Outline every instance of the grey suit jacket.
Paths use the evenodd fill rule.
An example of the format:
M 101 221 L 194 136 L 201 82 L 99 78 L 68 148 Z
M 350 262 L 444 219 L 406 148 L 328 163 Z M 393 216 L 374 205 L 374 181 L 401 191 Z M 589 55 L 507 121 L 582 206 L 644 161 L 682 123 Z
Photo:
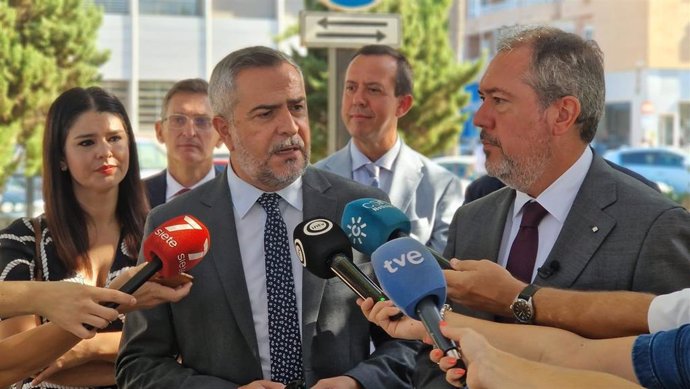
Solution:
M 455 212 L 462 204 L 464 195 L 460 179 L 444 168 L 412 149 L 403 142 L 401 150 L 393 165 L 393 179 L 389 196 L 392 204 L 403 211 L 411 221 L 411 233 L 421 242 L 440 252 L 444 249 L 448 236 L 449 225 Z M 351 141 L 346 146 L 330 156 L 318 162 L 314 166 L 340 175 L 352 179 L 352 160 L 350 152 Z
M 559 269 L 550 276 L 538 275 L 533 282 L 539 285 L 570 289 L 593 290 L 628 290 L 660 294 L 674 291 L 690 286 L 690 214 L 683 208 L 639 181 L 608 166 L 601 157 L 595 156 L 556 241 L 544 264 L 547 269 L 553 261 L 558 261 Z M 489 259 L 496 261 L 508 212 L 516 192 L 510 188 L 503 188 L 483 198 L 467 204 L 459 209 L 454 218 L 445 255 L 462 259 Z
M 258 347 L 239 249 L 231 199 L 226 172 L 198 188 L 154 209 L 147 220 L 145 231 L 147 236 L 155 226 L 177 215 L 192 214 L 210 229 L 211 249 L 202 262 L 189 272 L 195 277 L 190 295 L 177 303 L 160 305 L 149 310 L 134 312 L 127 315 L 121 348 L 116 364 L 117 381 L 120 388 L 233 388 L 262 378 Z M 341 375 L 351 375 L 367 388 L 407 388 L 418 343 L 391 340 L 371 326 L 355 303 L 356 295 L 339 279 L 322 280 L 305 270 L 303 276 L 303 350 L 305 377 L 308 385 L 313 385 L 318 379 Z M 339 222 L 345 203 L 361 197 L 385 198 L 385 194 L 376 189 L 363 186 L 330 173 L 308 168 L 303 178 L 304 219 L 320 215 Z M 364 272 L 374 277 L 369 258 L 358 255 L 354 260 Z M 369 356 L 370 334 L 378 345 L 375 353 Z M 179 354 L 183 363 L 176 362 Z
M 690 213 L 638 180 L 612 168 L 600 157 L 595 155 L 591 166 L 569 212 L 562 229 L 544 265 L 547 270 L 554 261 L 559 263 L 558 271 L 541 273 L 532 281 L 538 285 L 581 290 L 625 290 L 663 294 L 690 287 Z M 448 258 L 497 260 L 507 215 L 515 198 L 515 191 L 507 186 L 495 192 L 462 206 L 455 215 L 450 229 L 448 244 L 444 254 Z M 418 370 L 415 375 L 415 382 L 418 388 L 451 388 L 422 350 L 418 358 Z M 483 312 L 471 311 L 455 304 L 453 310 L 493 321 L 494 316 Z

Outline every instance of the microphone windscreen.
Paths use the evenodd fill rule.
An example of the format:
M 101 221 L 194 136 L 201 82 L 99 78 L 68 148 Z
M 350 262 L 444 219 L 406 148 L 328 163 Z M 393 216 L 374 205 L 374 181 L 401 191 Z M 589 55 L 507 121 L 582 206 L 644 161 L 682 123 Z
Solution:
M 341 220 L 341 224 L 351 242 L 353 247 L 363 253 L 370 255 L 381 245 L 388 241 L 392 233 L 398 231 L 408 234 L 412 228 L 408 217 L 399 209 L 387 202 L 381 200 L 370 198 L 363 198 L 349 202 L 345 207 L 343 215 Z
M 302 265 L 319 278 L 327 279 L 336 276 L 331 269 L 331 261 L 338 254 L 344 255 L 351 260 L 352 256 L 350 244 L 344 232 L 330 220 L 325 218 L 320 217 L 306 220 L 297 225 L 293 232 L 293 237 L 295 246 L 296 254 Z
M 420 320 L 416 311 L 417 304 L 422 300 L 431 296 L 439 311 L 445 302 L 446 296 L 446 283 L 441 269 L 434 257 L 424 245 L 411 238 L 404 237 L 391 240 L 374 251 L 371 258 L 375 273 L 386 295 L 407 315 L 415 319 Z
M 162 267 L 159 272 L 162 278 L 172 277 L 180 273 L 185 272 L 196 266 L 207 253 L 210 245 L 210 237 L 209 232 L 205 225 L 191 215 L 182 215 L 171 219 L 156 227 L 143 243 L 143 253 L 145 260 L 151 262 L 156 256 L 162 263 Z

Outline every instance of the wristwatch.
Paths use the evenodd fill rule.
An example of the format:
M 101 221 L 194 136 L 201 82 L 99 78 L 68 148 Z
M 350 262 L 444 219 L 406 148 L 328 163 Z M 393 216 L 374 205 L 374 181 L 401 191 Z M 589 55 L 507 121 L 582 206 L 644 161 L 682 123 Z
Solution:
M 510 307 L 515 319 L 520 323 L 527 324 L 532 324 L 534 320 L 535 312 L 533 304 L 533 295 L 538 291 L 540 287 L 534 284 L 530 284 L 523 289 L 513 302 Z

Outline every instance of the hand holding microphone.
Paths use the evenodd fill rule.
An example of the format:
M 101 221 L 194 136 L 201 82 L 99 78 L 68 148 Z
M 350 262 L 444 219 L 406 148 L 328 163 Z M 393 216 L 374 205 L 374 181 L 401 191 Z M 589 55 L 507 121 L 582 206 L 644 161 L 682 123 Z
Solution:
M 411 238 L 398 238 L 384 244 L 371 254 L 375 272 L 384 290 L 397 306 L 408 316 L 422 322 L 436 347 L 442 350 L 444 354 L 454 358 L 461 364 L 460 356 L 456 344 L 441 333 L 440 328 L 441 317 L 440 311 L 446 300 L 446 286 L 442 271 L 435 259 L 424 245 Z
M 408 237 L 411 230 L 411 224 L 409 218 L 399 209 L 387 202 L 372 198 L 362 198 L 348 203 L 345 207 L 341 221 L 341 224 L 346 231 L 354 248 L 370 256 L 379 246 L 395 238 Z M 429 251 L 442 268 L 450 269 L 450 262 L 439 253 L 427 247 Z
M 160 279 L 158 282 L 174 286 L 170 281 L 196 266 L 204 257 L 208 251 L 210 244 L 210 238 L 208 230 L 200 221 L 189 215 L 182 215 L 169 220 L 157 227 L 153 231 L 146 239 L 143 244 L 143 254 L 147 264 L 136 266 L 139 270 L 117 289 L 128 294 L 132 294 L 157 273 Z M 139 298 L 136 308 L 148 308 L 166 300 L 154 297 L 147 300 Z M 111 308 L 117 308 L 119 304 L 112 302 L 107 302 L 104 306 Z M 188 275 L 183 276 L 187 283 L 193 278 Z M 84 325 L 88 330 L 94 329 L 89 325 Z M 113 281 L 113 286 L 117 286 L 118 280 Z M 180 296 L 169 296 L 174 299 Z M 132 273 L 133 269 L 129 269 L 128 273 Z

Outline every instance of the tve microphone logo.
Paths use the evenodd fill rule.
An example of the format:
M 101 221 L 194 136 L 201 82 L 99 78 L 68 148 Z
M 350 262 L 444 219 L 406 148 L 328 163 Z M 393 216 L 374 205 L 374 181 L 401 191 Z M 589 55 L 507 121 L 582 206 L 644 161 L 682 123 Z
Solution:
M 384 260 L 383 267 L 390 273 L 394 273 L 398 271 L 400 267 L 405 267 L 407 263 L 414 265 L 418 265 L 424 262 L 424 258 L 421 252 L 414 250 L 407 252 L 402 254 L 398 257 L 393 258 L 389 260 Z

